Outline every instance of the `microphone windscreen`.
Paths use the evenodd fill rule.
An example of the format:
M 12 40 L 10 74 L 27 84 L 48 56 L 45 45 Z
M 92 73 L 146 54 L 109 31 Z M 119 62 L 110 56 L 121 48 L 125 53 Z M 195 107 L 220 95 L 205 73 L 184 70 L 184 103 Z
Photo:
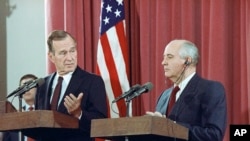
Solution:
M 132 88 L 139 88 L 140 86 L 141 85 L 137 84 L 131 87 Z
M 45 80 L 42 78 L 40 78 L 35 81 L 37 81 L 37 85 L 40 86 L 45 83 Z
M 153 84 L 151 82 L 147 82 L 147 84 L 146 82 L 144 86 L 146 87 L 147 91 L 149 91 L 153 88 Z

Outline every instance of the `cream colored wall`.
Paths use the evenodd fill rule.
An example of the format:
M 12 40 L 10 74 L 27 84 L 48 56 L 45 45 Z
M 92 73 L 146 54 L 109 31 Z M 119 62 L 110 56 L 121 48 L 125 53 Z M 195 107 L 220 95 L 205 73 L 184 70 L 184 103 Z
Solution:
M 19 80 L 21 76 L 27 73 L 31 73 L 36 75 L 39 77 L 44 77 L 46 74 L 46 52 L 45 29 L 45 17 L 44 0 L 5 0 L 7 4 L 9 15 L 6 16 L 6 49 L 7 53 L 6 59 L 7 65 L 6 69 L 7 75 L 6 80 L 7 84 L 6 89 L 7 87 L 7 95 L 13 91 L 18 88 Z M 14 106 L 18 108 L 18 99 L 17 96 L 14 100 Z M 9 97 L 9 101 L 13 101 L 13 97 Z

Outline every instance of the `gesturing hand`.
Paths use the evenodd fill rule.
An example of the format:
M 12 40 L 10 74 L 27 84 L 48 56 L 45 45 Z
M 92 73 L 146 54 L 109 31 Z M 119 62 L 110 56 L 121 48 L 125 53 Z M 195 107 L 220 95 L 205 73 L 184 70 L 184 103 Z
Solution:
M 83 93 L 81 93 L 77 96 L 79 97 L 75 97 L 72 93 L 68 95 L 64 98 L 64 104 L 67 109 L 68 113 L 72 115 L 77 118 L 79 118 L 79 115 L 80 117 L 82 111 L 81 107 L 81 103 L 83 95 Z

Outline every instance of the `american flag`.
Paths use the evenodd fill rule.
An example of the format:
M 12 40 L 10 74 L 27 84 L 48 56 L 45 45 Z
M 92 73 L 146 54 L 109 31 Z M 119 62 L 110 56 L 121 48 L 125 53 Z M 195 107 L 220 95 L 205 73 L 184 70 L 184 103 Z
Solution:
M 106 90 L 109 107 L 109 117 L 113 118 L 126 116 L 126 104 L 124 100 L 121 100 L 115 103 L 112 103 L 113 100 L 129 89 L 128 72 L 129 68 L 128 67 L 128 50 L 125 33 L 125 20 L 124 5 L 123 0 L 102 0 L 101 8 L 100 27 L 100 36 L 98 41 L 97 58 L 97 73 L 101 75 L 105 83 Z

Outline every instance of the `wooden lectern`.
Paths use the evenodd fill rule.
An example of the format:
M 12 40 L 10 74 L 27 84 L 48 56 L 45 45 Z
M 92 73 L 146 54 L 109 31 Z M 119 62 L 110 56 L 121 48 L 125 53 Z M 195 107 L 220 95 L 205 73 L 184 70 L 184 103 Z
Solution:
M 119 140 L 140 141 L 161 141 L 165 140 L 165 141 L 169 138 L 174 138 L 182 140 L 188 140 L 188 128 L 185 127 L 180 125 L 169 119 L 164 118 L 160 117 L 150 116 L 142 116 L 140 117 L 130 117 L 120 118 L 102 119 L 98 119 L 92 120 L 91 127 L 91 137 L 92 137 L 115 140 L 115 141 Z
M 17 112 L 17 111 L 13 105 L 8 101 L 0 101 L 0 116 L 3 114 L 7 113 L 16 112 Z
M 78 127 L 78 119 L 55 111 L 45 110 L 38 110 L 27 112 L 16 112 L 10 107 L 14 107 L 8 102 L 3 101 L 5 102 L 0 102 L 0 106 L 2 105 L 0 112 L 0 131 L 20 131 L 25 135 L 31 137 L 35 139 L 50 139 L 59 135 L 62 136 L 69 133 L 76 132 L 76 131 Z

